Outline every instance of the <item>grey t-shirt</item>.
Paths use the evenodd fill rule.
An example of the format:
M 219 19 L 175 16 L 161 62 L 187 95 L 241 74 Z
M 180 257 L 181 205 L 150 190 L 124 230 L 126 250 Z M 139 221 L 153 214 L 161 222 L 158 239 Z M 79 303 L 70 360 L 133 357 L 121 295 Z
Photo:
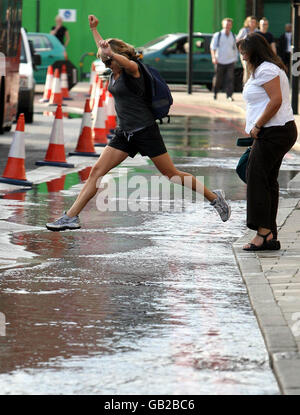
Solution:
M 153 125 L 155 121 L 154 117 L 145 98 L 145 84 L 143 75 L 141 72 L 139 78 L 135 78 L 126 73 L 126 75 L 123 70 L 120 76 L 115 82 L 113 79 L 113 73 L 110 77 L 108 89 L 115 99 L 115 107 L 117 115 L 118 127 L 127 132 L 130 132 L 134 130 Z M 124 79 L 125 75 L 127 78 L 127 83 Z M 132 89 L 127 88 L 132 84 Z

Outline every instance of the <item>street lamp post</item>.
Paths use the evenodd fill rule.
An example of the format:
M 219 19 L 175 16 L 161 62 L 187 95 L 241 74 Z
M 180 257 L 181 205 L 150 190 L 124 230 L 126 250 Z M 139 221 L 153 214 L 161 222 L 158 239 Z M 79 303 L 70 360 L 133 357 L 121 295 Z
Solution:
M 187 70 L 187 89 L 188 94 L 192 94 L 192 78 L 193 58 L 193 36 L 194 16 L 194 0 L 189 0 L 189 28 L 188 41 L 189 47 L 188 51 Z
M 257 0 L 252 0 L 252 15 L 255 16 L 257 15 Z
M 37 0 L 36 3 L 36 32 L 40 32 L 40 0 Z
M 291 102 L 293 111 L 294 114 L 298 114 L 299 87 L 299 74 L 294 71 L 293 68 L 293 59 L 299 59 L 298 55 L 300 51 L 299 35 L 300 35 L 299 29 L 300 9 L 300 1 L 293 1 L 292 8 L 292 15 L 293 37 L 292 52 L 291 57 L 292 61 L 291 62 L 292 66 L 291 70 L 292 78 L 291 84 L 292 88 L 292 98 Z M 297 68 L 297 72 L 300 70 Z

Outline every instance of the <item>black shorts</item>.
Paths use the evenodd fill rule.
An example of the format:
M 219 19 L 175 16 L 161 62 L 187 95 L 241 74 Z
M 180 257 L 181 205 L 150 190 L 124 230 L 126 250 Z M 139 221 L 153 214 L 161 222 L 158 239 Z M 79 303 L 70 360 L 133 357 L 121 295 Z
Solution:
M 166 153 L 167 151 L 157 123 L 156 123 L 140 131 L 136 132 L 128 139 L 124 134 L 123 130 L 117 129 L 116 130 L 108 145 L 112 147 L 128 153 L 130 157 L 134 157 L 139 152 L 143 156 L 147 156 L 151 158 Z

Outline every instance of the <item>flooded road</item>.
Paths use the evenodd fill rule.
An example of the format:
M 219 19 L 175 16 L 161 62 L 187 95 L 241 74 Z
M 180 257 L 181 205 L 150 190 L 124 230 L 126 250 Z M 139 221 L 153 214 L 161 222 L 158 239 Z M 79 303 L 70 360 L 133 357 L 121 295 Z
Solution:
M 182 212 L 169 211 L 99 212 L 93 199 L 80 215 L 82 230 L 54 233 L 43 229 L 14 233 L 10 241 L 35 254 L 36 265 L 5 270 L 0 273 L 0 311 L 6 315 L 6 337 L 0 337 L 0 394 L 279 394 L 278 387 L 269 365 L 266 350 L 233 255 L 231 243 L 245 232 L 245 187 L 233 170 L 243 150 L 235 147 L 236 138 L 242 136 L 243 125 L 237 120 L 230 122 L 221 119 L 177 117 L 161 129 L 170 154 L 178 168 L 202 177 L 210 189 L 224 188 L 232 206 L 232 219 L 224 224 L 207 202 L 204 207 L 186 200 Z M 4 198 L 0 202 L 11 209 L 9 221 L 39 227 L 56 217 L 73 202 L 81 182 L 86 178 L 86 173 L 72 173 L 56 182 L 36 186 L 31 190 Z M 281 196 L 285 198 L 288 181 L 295 175 L 294 169 L 300 166 L 300 157 L 291 152 L 285 160 L 280 176 Z M 128 178 L 140 174 L 149 182 L 152 175 L 157 173 L 150 162 L 146 165 L 128 168 Z

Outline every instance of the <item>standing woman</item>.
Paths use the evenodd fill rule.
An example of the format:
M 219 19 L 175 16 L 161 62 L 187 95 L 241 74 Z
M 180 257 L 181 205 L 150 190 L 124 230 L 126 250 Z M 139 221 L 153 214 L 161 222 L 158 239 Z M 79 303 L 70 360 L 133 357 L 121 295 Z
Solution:
M 239 33 L 236 37 L 237 42 L 247 37 L 248 34 L 253 33 L 258 31 L 258 21 L 256 17 L 254 16 L 249 16 L 245 19 L 244 23 L 244 27 L 240 29 Z M 245 84 L 249 78 L 250 74 L 248 70 L 246 60 L 245 62 L 240 54 L 240 58 L 243 68 L 243 84 Z
M 277 227 L 276 220 L 279 196 L 278 176 L 283 157 L 293 146 L 297 138 L 297 130 L 289 97 L 289 83 L 286 73 L 286 69 L 280 58 L 275 54 L 270 45 L 263 36 L 254 32 L 238 42 L 238 48 L 249 68 L 251 76 L 244 87 L 243 96 L 247 104 L 246 125 L 245 131 L 251 135 L 254 140 L 247 167 L 247 227 L 258 232 L 249 244 L 245 245 L 243 249 L 247 251 L 272 250 L 280 250 L 280 243 L 277 239 Z
M 109 90 L 114 97 L 118 122 L 118 126 L 113 137 L 105 148 L 92 169 L 88 179 L 71 208 L 55 221 L 46 225 L 49 230 L 56 231 L 81 228 L 78 215 L 88 202 L 97 192 L 97 183 L 104 175 L 117 166 L 129 156 L 134 157 L 138 152 L 142 155 L 150 158 L 158 170 L 173 182 L 183 185 L 185 177 L 189 176 L 191 180 L 191 189 L 196 190 L 203 189 L 204 196 L 209 200 L 224 222 L 230 218 L 230 207 L 224 198 L 224 192 L 220 190 L 211 191 L 196 179 L 193 175 L 177 170 L 168 154 L 157 124 L 147 102 L 144 79 L 137 62 L 137 56 L 132 46 L 118 39 L 103 40 L 97 30 L 98 20 L 95 16 L 91 15 L 88 20 L 96 43 L 99 47 L 98 53 L 105 65 L 111 68 L 112 72 L 109 83 Z M 126 85 L 132 85 L 134 92 Z

